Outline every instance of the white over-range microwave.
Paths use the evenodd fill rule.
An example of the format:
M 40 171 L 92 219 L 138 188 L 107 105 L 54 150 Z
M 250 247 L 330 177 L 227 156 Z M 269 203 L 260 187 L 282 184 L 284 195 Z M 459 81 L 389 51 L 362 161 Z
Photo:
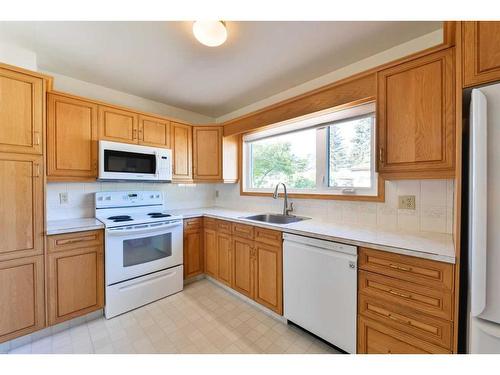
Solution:
M 99 180 L 137 180 L 163 182 L 171 182 L 172 178 L 172 153 L 170 149 L 152 147 L 106 141 L 99 141 L 99 171 L 98 176 Z

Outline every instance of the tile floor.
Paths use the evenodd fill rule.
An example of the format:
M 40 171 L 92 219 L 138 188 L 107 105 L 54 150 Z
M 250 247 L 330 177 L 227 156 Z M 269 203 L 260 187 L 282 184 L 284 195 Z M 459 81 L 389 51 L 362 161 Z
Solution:
M 292 353 L 296 354 L 313 353 L 337 353 L 333 348 L 296 327 L 289 326 L 269 316 L 258 309 L 205 279 L 186 285 L 184 291 L 110 320 L 100 318 L 43 338 L 13 349 L 9 353 L 25 354 L 30 353 L 52 353 L 56 354 L 71 353 L 83 354 L 90 353 L 115 353 L 119 354 L 142 353 L 176 353 L 180 354 L 225 353 L 241 354 L 246 353 Z

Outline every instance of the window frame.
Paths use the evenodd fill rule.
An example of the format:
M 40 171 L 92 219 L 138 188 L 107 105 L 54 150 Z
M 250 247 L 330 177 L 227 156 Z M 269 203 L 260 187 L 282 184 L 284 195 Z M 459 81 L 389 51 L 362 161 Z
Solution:
M 372 201 L 379 202 L 384 201 L 384 179 L 377 173 L 376 156 L 377 126 L 374 101 L 350 107 L 343 106 L 339 111 L 334 108 L 287 121 L 282 124 L 276 124 L 271 127 L 272 134 L 259 137 L 258 134 L 267 132 L 266 130 L 249 133 L 241 137 L 240 180 L 240 195 L 257 196 L 271 196 L 275 188 L 249 188 L 251 166 L 250 143 L 256 140 L 293 132 L 315 128 L 317 132 L 316 150 L 318 150 L 321 142 L 326 149 L 324 153 L 316 153 L 316 189 L 298 189 L 288 188 L 289 196 L 297 198 L 344 200 L 361 201 Z M 372 188 L 356 188 L 354 192 L 349 192 L 344 188 L 340 189 L 328 186 L 329 182 L 329 169 L 328 165 L 329 159 L 328 126 L 335 123 L 340 123 L 369 115 L 373 117 L 373 122 L 371 136 L 371 154 Z M 361 113 L 350 115 L 352 109 L 358 109 L 362 106 Z M 308 124 L 302 128 L 296 126 L 302 121 Z M 335 114 L 335 119 L 328 122 L 329 114 Z M 252 140 L 245 140 L 245 136 L 251 136 Z M 314 124 L 314 118 L 318 118 L 318 122 Z M 345 110 L 345 116 L 341 115 Z

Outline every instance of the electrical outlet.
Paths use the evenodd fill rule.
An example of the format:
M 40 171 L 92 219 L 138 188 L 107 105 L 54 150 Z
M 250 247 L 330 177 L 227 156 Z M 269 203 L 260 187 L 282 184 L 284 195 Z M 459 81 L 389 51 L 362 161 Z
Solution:
M 416 208 L 416 199 L 414 195 L 407 195 L 403 196 L 399 196 L 398 204 L 398 208 L 401 209 L 406 209 L 415 210 Z
M 59 196 L 60 204 L 67 204 L 69 200 L 68 196 L 68 192 L 63 192 L 59 193 Z
M 215 190 L 215 198 L 219 198 L 219 190 Z

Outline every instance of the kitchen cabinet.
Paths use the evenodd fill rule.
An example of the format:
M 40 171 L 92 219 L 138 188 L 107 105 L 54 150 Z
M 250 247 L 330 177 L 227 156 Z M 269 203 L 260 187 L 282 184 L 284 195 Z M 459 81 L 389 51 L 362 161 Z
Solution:
M 202 274 L 204 270 L 203 259 L 203 218 L 193 218 L 184 220 L 184 277 L 185 279 Z
M 0 232 L 2 236 L 0 243 L 0 261 L 10 259 L 43 254 L 44 244 L 44 210 L 43 157 L 38 155 L 20 154 L 0 153 L 0 187 L 3 197 L 0 203 Z
M 0 64 L 0 152 L 36 154 L 41 155 L 43 151 L 45 104 L 45 83 L 43 78 L 28 73 L 20 70 L 12 69 Z
M 64 180 L 95 179 L 98 173 L 97 168 L 98 149 L 97 140 L 97 124 L 98 106 L 92 102 L 53 93 L 47 95 L 48 100 L 47 115 L 47 175 L 49 180 L 58 181 Z
M 218 181 L 222 180 L 222 140 L 223 128 L 220 126 L 195 126 L 193 129 L 193 178 L 197 181 Z
M 171 124 L 171 141 L 173 165 L 173 169 L 172 178 L 174 182 L 191 182 L 193 178 L 192 171 L 192 126 L 173 122 Z
M 255 294 L 255 300 L 259 303 L 282 315 L 283 311 L 283 299 L 282 250 L 282 246 L 265 244 L 255 241 L 255 254 L 256 258 L 255 267 L 256 289 Z
M 147 146 L 158 147 L 170 148 L 170 121 L 164 119 L 148 116 L 141 115 L 139 118 L 139 128 L 138 132 L 139 144 Z
M 204 235 L 203 240 L 204 246 L 205 272 L 210 276 L 217 278 L 218 276 L 218 262 L 217 239 L 217 233 L 215 229 L 204 228 Z
M 466 21 L 462 22 L 463 60 L 463 82 L 465 87 L 469 87 L 496 81 L 500 81 L 500 22 L 496 21 Z
M 0 342 L 7 341 L 30 333 L 43 328 L 45 324 L 44 287 L 44 274 L 43 255 L 27 257 L 0 262 Z
M 47 267 L 48 315 L 49 324 L 53 325 L 69 319 L 84 315 L 104 307 L 104 268 L 103 237 L 102 230 L 48 236 L 48 263 Z
M 365 248 L 359 248 L 358 263 L 358 353 L 450 353 L 453 349 L 454 336 L 453 331 L 454 272 L 453 265 L 445 263 Z
M 378 137 L 378 170 L 386 179 L 399 178 L 448 178 L 454 176 L 455 141 L 454 130 L 455 126 L 454 79 L 454 48 L 443 50 L 384 69 L 377 73 L 378 86 L 377 107 Z
M 249 298 L 253 299 L 255 295 L 255 289 L 254 285 L 255 281 L 255 252 L 253 240 L 237 237 L 233 237 L 233 262 L 234 268 L 233 273 L 232 288 Z
M 229 286 L 231 285 L 232 277 L 232 245 L 231 236 L 232 235 L 220 232 L 217 232 L 217 279 L 223 283 Z
M 122 109 L 101 105 L 99 106 L 98 121 L 99 140 L 105 140 L 117 142 L 138 144 L 138 116 L 136 113 Z

